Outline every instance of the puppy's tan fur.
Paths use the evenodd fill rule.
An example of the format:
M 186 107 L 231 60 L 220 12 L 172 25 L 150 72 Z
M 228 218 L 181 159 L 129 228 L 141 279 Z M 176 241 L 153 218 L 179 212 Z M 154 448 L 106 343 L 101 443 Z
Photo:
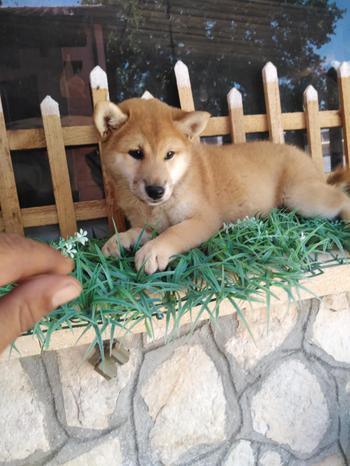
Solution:
M 157 100 L 130 99 L 117 106 L 109 102 L 104 102 L 97 105 L 94 116 L 95 124 L 101 135 L 108 170 L 114 181 L 117 200 L 132 225 L 131 229 L 119 235 L 120 243 L 128 249 L 135 243 L 144 227 L 154 227 L 161 234 L 153 240 L 145 230 L 142 239 L 143 245 L 136 255 L 135 263 L 138 270 L 144 265 L 147 273 L 165 269 L 171 257 L 199 245 L 215 233 L 223 223 L 258 214 L 265 215 L 273 208 L 283 206 L 297 211 L 307 217 L 319 216 L 330 218 L 340 215 L 345 221 L 350 221 L 350 200 L 339 188 L 329 185 L 308 156 L 298 149 L 292 146 L 263 142 L 218 146 L 201 144 L 192 141 L 204 130 L 210 115 L 206 112 L 186 112 L 171 107 Z M 166 191 L 157 204 L 147 195 L 146 186 L 162 186 Z M 105 255 L 120 255 L 115 235 L 105 245 L 103 249 Z M 144 158 L 137 160 L 129 154 L 130 150 L 142 150 Z M 164 160 L 169 151 L 176 153 L 170 160 Z M 339 177 L 329 181 L 339 183 Z

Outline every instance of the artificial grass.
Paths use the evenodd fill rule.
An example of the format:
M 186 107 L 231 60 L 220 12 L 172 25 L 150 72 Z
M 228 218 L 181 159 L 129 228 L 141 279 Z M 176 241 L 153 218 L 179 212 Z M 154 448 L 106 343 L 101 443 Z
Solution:
M 267 300 L 267 324 L 269 317 L 269 304 L 272 285 L 284 289 L 290 300 L 295 299 L 291 291 L 305 275 L 322 273 L 323 268 L 347 261 L 346 250 L 350 249 L 350 228 L 341 221 L 328 221 L 320 218 L 304 219 L 291 212 L 273 210 L 267 219 L 246 219 L 230 225 L 225 225 L 223 229 L 203 245 L 175 258 L 166 271 L 147 276 L 143 271 L 135 271 L 133 257 L 137 246 L 131 251 L 123 251 L 120 259 L 104 257 L 101 252 L 103 241 L 91 240 L 85 245 L 76 247 L 74 276 L 83 284 L 83 291 L 80 297 L 73 302 L 54 311 L 35 325 L 31 332 L 39 339 L 44 348 L 48 348 L 52 333 L 60 329 L 75 326 L 84 326 L 83 331 L 90 328 L 95 329 L 97 343 L 102 349 L 102 334 L 108 329 L 111 340 L 118 326 L 129 333 L 137 323 L 144 321 L 148 333 L 152 338 L 154 318 L 165 319 L 167 335 L 170 335 L 180 327 L 182 317 L 198 305 L 199 310 L 196 319 L 206 312 L 212 320 L 218 317 L 220 303 L 226 298 L 232 303 L 232 309 L 245 321 L 237 300 Z M 331 253 L 330 260 L 325 261 L 321 255 L 326 252 Z M 217 303 L 211 311 L 207 306 L 213 301 Z M 0 289 L 0 295 L 8 291 L 8 286 Z

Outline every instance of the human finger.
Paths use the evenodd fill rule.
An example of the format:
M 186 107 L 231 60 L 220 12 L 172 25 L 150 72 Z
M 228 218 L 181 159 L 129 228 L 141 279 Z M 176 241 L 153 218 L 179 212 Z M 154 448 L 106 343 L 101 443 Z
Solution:
M 0 299 L 0 352 L 14 340 L 17 336 L 31 328 L 35 323 L 52 310 L 80 295 L 81 289 L 80 283 L 72 277 L 63 275 L 40 275 L 27 280 L 15 288 Z
M 34 275 L 50 273 L 59 274 L 66 274 L 72 271 L 74 264 L 72 260 L 63 256 L 57 251 L 46 244 L 34 241 L 15 234 L 0 234 L 0 286 L 13 282 L 22 280 Z

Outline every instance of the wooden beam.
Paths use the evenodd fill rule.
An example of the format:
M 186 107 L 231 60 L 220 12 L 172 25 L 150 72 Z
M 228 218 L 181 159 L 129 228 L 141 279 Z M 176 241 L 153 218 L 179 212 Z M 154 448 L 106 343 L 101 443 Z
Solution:
M 20 209 L 24 227 L 28 227 L 50 225 L 58 224 L 58 217 L 57 210 L 55 205 L 48 205 L 50 206 L 45 206 L 26 208 Z M 105 199 L 100 200 L 82 201 L 74 203 L 75 214 L 77 221 L 97 219 L 108 217 L 107 216 Z M 4 231 L 4 221 L 0 210 L 0 231 Z
M 344 141 L 344 149 L 346 161 L 347 166 L 349 166 L 350 150 L 350 65 L 348 62 L 344 62 L 339 66 L 338 71 L 339 94 L 340 100 L 340 107 L 342 120 Z
M 229 115 L 231 126 L 232 141 L 235 143 L 242 143 L 246 142 L 246 137 L 244 125 L 243 105 L 241 93 L 235 88 L 232 88 L 229 92 L 227 96 L 228 105 L 229 111 Z
M 267 119 L 268 127 L 271 141 L 277 143 L 284 143 L 284 138 L 282 118 L 281 106 L 277 71 L 276 67 L 269 61 L 264 67 L 262 73 Z
M 27 129 L 9 130 L 7 131 L 9 142 L 10 150 L 17 150 L 41 148 L 45 148 L 46 146 L 45 134 L 43 129 L 39 128 Z M 98 134 L 93 125 L 85 126 L 81 125 L 77 126 L 62 127 L 63 138 L 65 146 L 76 146 L 98 144 Z
M 19 202 L 13 168 L 9 145 L 7 137 L 6 126 L 3 111 L 1 97 L 0 99 L 0 205 L 4 224 L 3 229 L 8 233 L 13 233 L 24 234 Z
M 180 59 L 175 65 L 174 69 L 176 80 L 181 109 L 188 111 L 194 111 L 195 109 L 190 79 L 188 68 Z
M 305 117 L 307 130 L 308 146 L 310 155 L 321 172 L 324 173 L 323 156 L 320 125 L 319 116 L 319 109 L 318 94 L 313 86 L 309 85 L 306 89 L 304 93 L 304 97 Z
M 117 205 L 114 195 L 113 183 L 106 169 L 106 164 L 101 141 L 98 142 L 103 180 L 109 227 L 110 231 L 114 231 L 114 221 L 115 221 L 118 231 L 125 231 L 126 227 L 124 214 Z M 101 67 L 97 66 L 90 72 L 90 82 L 93 104 L 95 107 L 98 102 L 109 100 L 109 95 L 107 75 Z
M 49 163 L 55 200 L 61 236 L 65 237 L 73 235 L 77 230 L 77 225 L 75 215 L 66 154 L 63 138 L 58 103 L 48 96 L 40 104 L 47 147 Z
M 9 145 L 10 150 L 22 150 L 46 147 L 45 135 L 43 129 L 23 129 L 19 130 L 7 130 Z M 97 144 L 99 140 L 97 132 L 93 126 L 88 125 L 86 126 L 80 126 L 62 127 L 63 138 L 65 146 L 76 146 Z M 202 136 L 211 136 L 226 135 L 230 134 L 231 126 L 230 120 L 228 116 L 210 117 L 207 127 L 202 134 Z M 243 115 L 244 133 L 264 132 L 268 131 L 267 115 L 263 114 L 258 115 Z M 305 116 L 303 112 L 293 112 L 281 114 L 283 130 L 300 130 L 306 128 Z M 342 127 L 342 118 L 339 110 L 319 111 L 320 128 L 325 128 Z

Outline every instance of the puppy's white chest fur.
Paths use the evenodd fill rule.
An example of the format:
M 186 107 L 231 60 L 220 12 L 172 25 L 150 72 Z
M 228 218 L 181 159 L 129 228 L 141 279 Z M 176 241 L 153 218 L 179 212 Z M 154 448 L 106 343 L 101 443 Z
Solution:
M 188 199 L 181 199 L 181 200 L 174 198 L 169 206 L 167 210 L 167 214 L 171 225 L 175 224 L 180 223 L 193 215 L 193 203 Z
M 170 225 L 169 219 L 166 212 L 162 206 L 158 206 L 160 207 L 155 207 L 152 211 L 150 219 L 147 219 L 147 223 L 153 227 L 153 228 L 160 233 L 167 229 Z
M 183 200 L 179 201 L 176 199 L 172 199 L 165 204 L 160 206 L 153 209 L 151 223 L 159 232 L 163 231 L 171 226 L 182 222 L 193 215 L 193 210 L 192 205 L 189 201 Z

